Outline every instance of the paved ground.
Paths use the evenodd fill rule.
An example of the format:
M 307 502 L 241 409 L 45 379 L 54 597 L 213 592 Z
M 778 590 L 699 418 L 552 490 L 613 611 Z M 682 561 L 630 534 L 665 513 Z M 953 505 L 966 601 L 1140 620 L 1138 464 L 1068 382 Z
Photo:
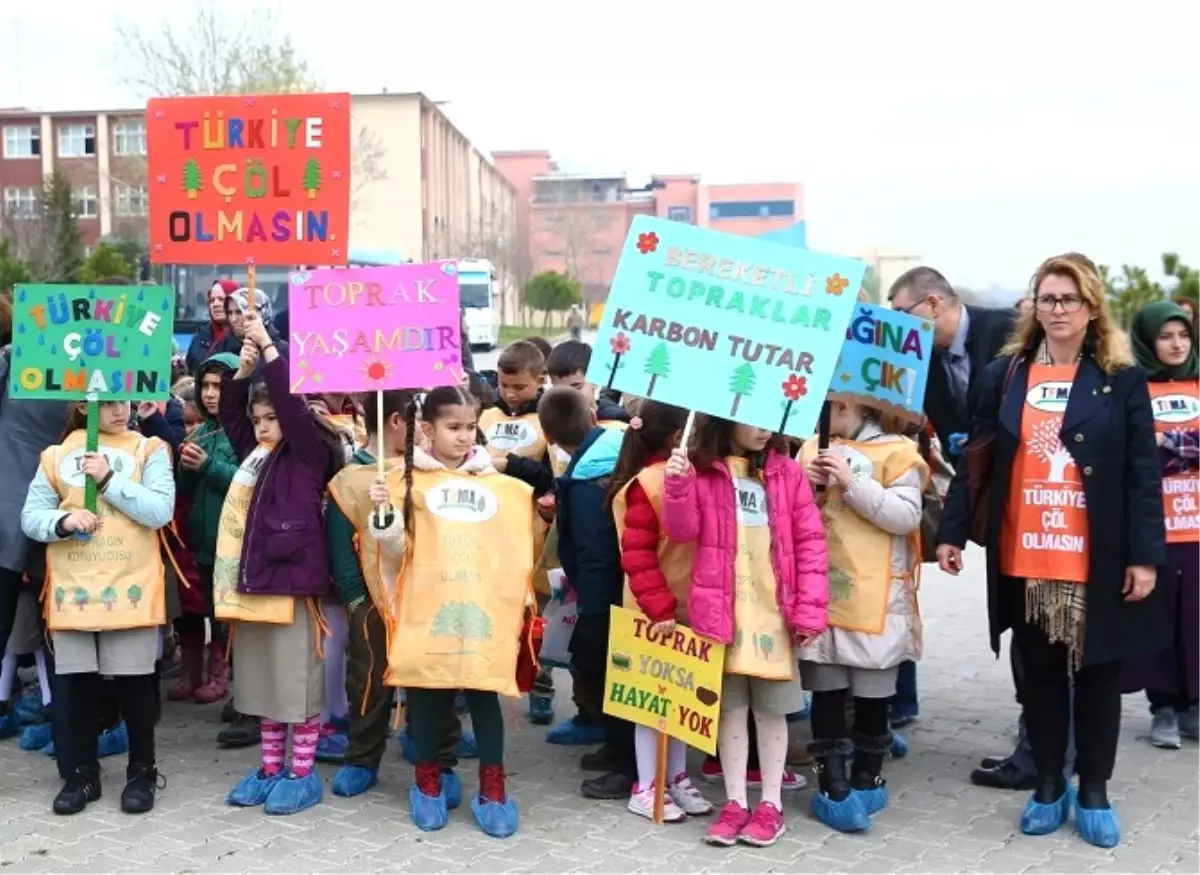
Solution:
M 105 797 L 80 817 L 56 818 L 49 807 L 59 781 L 49 761 L 6 744 L 0 750 L 0 868 L 7 872 L 268 872 L 475 871 L 484 872 L 979 872 L 1198 872 L 1197 745 L 1172 753 L 1156 751 L 1139 738 L 1148 723 L 1141 698 L 1128 697 L 1113 795 L 1124 826 L 1125 844 L 1111 852 L 1092 849 L 1066 828 L 1054 837 L 1028 838 L 1015 832 L 1024 796 L 973 788 L 965 778 L 979 755 L 1006 751 L 1016 716 L 1005 661 L 996 662 L 987 651 L 979 555 L 968 555 L 970 576 L 958 581 L 928 573 L 924 591 L 927 655 L 921 666 L 922 720 L 910 731 L 911 755 L 886 767 L 894 801 L 866 835 L 850 837 L 830 832 L 807 815 L 807 791 L 786 802 L 789 832 L 774 848 L 719 850 L 700 845 L 703 821 L 660 828 L 627 813 L 622 804 L 589 802 L 578 797 L 577 751 L 549 746 L 517 716 L 510 742 L 511 789 L 522 807 L 523 826 L 515 838 L 499 842 L 480 835 L 466 811 L 457 812 L 443 833 L 419 834 L 406 817 L 410 770 L 391 749 L 380 786 L 355 800 L 328 798 L 324 805 L 292 818 L 268 818 L 259 811 L 229 810 L 221 802 L 230 786 L 256 764 L 254 751 L 221 752 L 215 746 L 219 707 L 171 705 L 159 731 L 160 766 L 169 783 L 152 815 L 132 819 L 116 809 L 124 763 L 107 760 Z

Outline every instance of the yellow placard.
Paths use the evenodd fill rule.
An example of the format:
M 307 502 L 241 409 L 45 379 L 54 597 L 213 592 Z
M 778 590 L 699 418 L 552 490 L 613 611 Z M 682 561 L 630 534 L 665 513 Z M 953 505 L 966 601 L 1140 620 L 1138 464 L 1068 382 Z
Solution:
M 725 646 L 698 636 L 689 627 L 677 625 L 673 634 L 665 638 L 650 633 L 652 623 L 639 612 L 615 606 L 611 608 L 611 622 L 605 691 L 604 713 L 655 729 L 708 753 L 715 754 L 725 652 Z

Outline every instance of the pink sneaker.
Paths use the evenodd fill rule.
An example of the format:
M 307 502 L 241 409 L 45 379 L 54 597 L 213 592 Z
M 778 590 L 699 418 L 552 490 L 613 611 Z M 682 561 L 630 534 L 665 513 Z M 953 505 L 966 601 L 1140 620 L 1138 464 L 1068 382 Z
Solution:
M 707 758 L 703 763 L 700 770 L 700 775 L 703 780 L 714 783 L 723 781 L 723 771 L 719 761 L 714 758 Z
M 761 802 L 756 808 L 752 816 L 741 831 L 738 838 L 742 843 L 757 847 L 765 847 L 773 845 L 787 830 L 782 813 L 770 802 Z
M 721 809 L 717 821 L 710 826 L 704 837 L 705 842 L 712 845 L 727 847 L 735 845 L 740 837 L 751 822 L 751 815 L 748 809 L 744 808 L 734 801 L 728 801 Z

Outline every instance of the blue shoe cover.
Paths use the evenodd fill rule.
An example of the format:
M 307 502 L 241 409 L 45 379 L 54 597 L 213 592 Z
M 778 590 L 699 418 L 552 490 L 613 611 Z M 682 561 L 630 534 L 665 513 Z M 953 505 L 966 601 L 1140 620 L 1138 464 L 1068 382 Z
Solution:
M 865 790 L 853 789 L 851 795 L 858 798 L 865 812 L 869 815 L 874 815 L 886 808 L 889 801 L 889 795 L 886 785 L 882 784 L 874 788 Z
M 20 733 L 22 723 L 20 715 L 15 708 L 10 708 L 10 710 L 0 718 L 0 740 L 4 740 L 15 737 Z
M 459 743 L 456 752 L 456 756 L 460 759 L 474 759 L 478 758 L 478 747 L 476 737 L 473 732 L 463 731 L 460 736 Z
M 100 733 L 97 745 L 99 759 L 112 756 L 125 754 L 129 748 L 128 734 L 126 725 L 123 720 L 114 728 Z
M 1110 807 L 1102 809 L 1081 808 L 1076 801 L 1075 806 L 1076 827 L 1082 838 L 1091 845 L 1106 849 L 1116 847 L 1120 842 L 1120 827 L 1114 810 Z
M 1073 787 L 1069 786 L 1060 799 L 1050 804 L 1039 803 L 1032 795 L 1022 813 L 1020 823 L 1021 832 L 1027 835 L 1047 835 L 1056 831 L 1067 822 L 1074 799 L 1075 792 Z
M 40 691 L 35 691 L 20 698 L 15 704 L 13 710 L 19 715 L 22 725 L 26 725 L 37 722 L 40 718 L 42 706 L 41 695 Z
M 454 705 L 457 714 L 461 715 L 469 712 L 469 706 L 464 694 L 460 693 L 455 696 Z
M 553 702 L 552 699 L 541 697 L 536 698 L 531 696 L 529 702 L 529 717 L 532 722 L 539 725 L 547 725 L 553 722 L 554 718 Z
M 402 757 L 410 764 L 415 765 L 417 761 L 415 744 L 411 739 L 407 731 L 403 730 L 399 734 L 397 739 Z
M 461 804 L 463 792 L 463 785 L 460 777 L 452 770 L 442 771 L 442 793 L 446 801 L 446 806 L 449 810 L 457 809 Z
M 476 821 L 483 832 L 491 837 L 500 838 L 506 838 L 514 834 L 519 826 L 519 812 L 515 802 L 510 795 L 503 804 L 484 800 L 477 794 L 472 800 L 471 809 Z
M 343 763 L 348 745 L 348 739 L 345 734 L 335 733 L 319 739 L 316 750 L 315 757 L 317 761 L 332 763 Z
M 337 733 L 344 734 L 348 733 L 350 725 L 350 718 L 347 714 L 346 716 L 331 716 L 329 722 Z
M 448 802 L 445 791 L 445 776 L 443 776 L 443 790 L 437 797 L 426 796 L 415 784 L 411 786 L 409 796 L 411 815 L 414 824 L 418 829 L 428 832 L 442 829 L 448 823 Z M 459 785 L 461 794 L 461 782 Z
M 269 815 L 289 815 L 301 812 L 320 803 L 323 798 L 323 780 L 315 769 L 303 777 L 290 772 L 287 777 L 277 782 L 270 792 L 264 804 L 264 812 Z
M 55 747 L 52 739 L 48 744 L 41 748 L 40 753 L 45 756 L 55 758 L 56 754 Z
M 551 744 L 571 746 L 583 746 L 601 744 L 607 740 L 607 731 L 602 723 L 588 724 L 580 723 L 574 718 L 565 721 L 547 732 L 546 741 Z
M 273 789 L 282 779 L 282 773 L 272 776 L 267 776 L 260 770 L 256 770 L 240 781 L 226 797 L 226 804 L 241 807 L 254 807 L 264 804 Z
M 863 831 L 869 828 L 871 821 L 858 794 L 853 792 L 844 800 L 836 802 L 820 791 L 814 793 L 811 799 L 811 811 L 816 818 L 830 828 L 846 833 Z
M 21 750 L 28 751 L 38 751 L 43 749 L 48 745 L 52 744 L 52 724 L 48 723 L 29 725 L 23 729 L 18 743 Z
M 893 731 L 890 749 L 890 754 L 893 759 L 900 759 L 906 757 L 909 751 L 908 744 L 904 736 L 897 732 Z
M 378 774 L 376 770 L 360 765 L 344 765 L 337 772 L 332 783 L 332 793 L 337 796 L 346 797 L 354 797 L 362 794 L 378 783 Z

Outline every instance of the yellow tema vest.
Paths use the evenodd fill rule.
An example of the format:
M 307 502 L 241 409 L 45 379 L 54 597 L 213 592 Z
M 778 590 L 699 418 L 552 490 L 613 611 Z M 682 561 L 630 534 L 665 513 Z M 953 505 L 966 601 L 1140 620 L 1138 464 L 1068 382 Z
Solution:
M 103 524 L 87 541 L 70 538 L 47 545 L 48 587 L 53 598 L 47 598 L 47 620 L 50 630 L 104 631 L 157 626 L 166 623 L 164 576 L 158 531 L 137 523 L 109 504 L 102 493 L 97 494 L 97 513 Z M 62 444 L 43 451 L 40 464 L 48 481 L 60 496 L 60 509 L 67 512 L 84 508 L 86 478 L 80 469 L 86 446 L 86 430 L 76 430 Z M 99 447 L 113 471 L 140 483 L 146 460 L 162 446 L 161 441 L 131 431 L 118 435 L 100 434 Z
M 328 485 L 330 495 L 357 531 L 356 545 L 363 574 L 371 600 L 385 620 L 393 620 L 399 586 L 395 575 L 389 578 L 383 574 L 381 552 L 378 540 L 365 531 L 376 509 L 368 495 L 371 484 L 377 476 L 378 469 L 375 464 L 363 465 L 354 464 L 343 468 Z M 385 464 L 385 479 L 391 495 L 403 496 L 403 461 L 393 458 Z M 402 508 L 402 502 L 397 502 L 396 509 Z
M 885 628 L 892 573 L 894 535 L 879 528 L 844 504 L 843 489 L 832 483 L 818 496 L 825 528 L 829 560 L 829 626 L 877 635 Z M 886 488 L 915 466 L 920 466 L 927 478 L 927 468 L 913 441 L 863 442 L 834 440 L 832 446 L 841 449 L 855 474 L 865 470 Z M 816 456 L 818 443 L 815 438 L 805 442 L 799 458 L 805 467 Z M 920 529 L 910 535 L 913 556 L 920 557 Z
M 613 498 L 612 509 L 619 542 L 623 539 L 626 527 L 627 493 L 633 482 L 639 483 L 647 495 L 659 520 L 658 564 L 677 603 L 675 619 L 680 623 L 687 623 L 688 596 L 690 591 L 694 548 L 694 543 L 680 544 L 667 539 L 665 528 L 662 524 L 665 475 L 665 461 L 648 465 Z M 639 610 L 626 575 L 624 589 L 623 607 L 633 610 Z
M 471 476 L 448 470 L 413 472 L 414 535 L 406 549 L 388 655 L 387 683 L 392 686 L 493 691 L 506 696 L 519 696 L 515 676 L 519 642 L 538 549 L 531 487 L 514 479 L 496 474 Z M 403 485 L 391 494 L 396 508 L 403 506 Z
M 479 420 L 479 427 L 484 436 L 487 449 L 493 455 L 504 455 L 512 453 L 525 458 L 540 460 L 546 458 L 547 444 L 536 413 L 530 413 L 519 416 L 509 416 L 500 409 L 495 407 L 483 411 Z

